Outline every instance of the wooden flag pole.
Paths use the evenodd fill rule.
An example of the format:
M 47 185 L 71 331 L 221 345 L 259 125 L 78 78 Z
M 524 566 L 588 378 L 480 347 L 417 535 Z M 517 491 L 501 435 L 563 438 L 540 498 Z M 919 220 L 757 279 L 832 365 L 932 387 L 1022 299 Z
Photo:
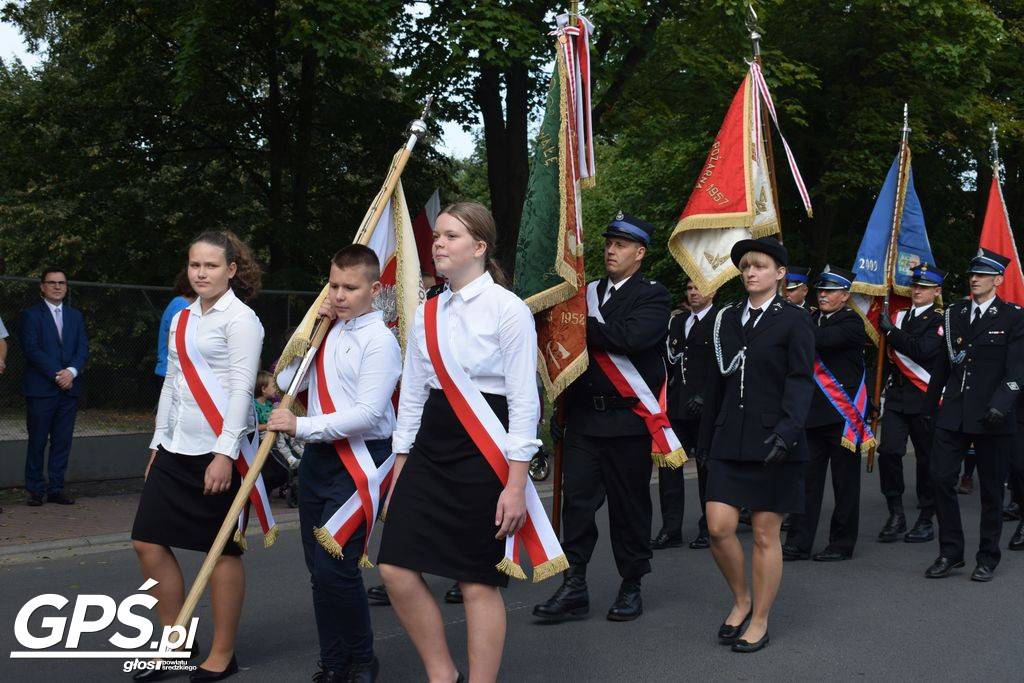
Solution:
M 216 565 L 228 541 L 233 534 L 237 521 L 276 440 L 276 432 L 267 430 L 264 435 L 256 456 L 241 484 L 232 504 L 185 600 L 175 622 L 176 626 L 186 626 L 195 610 Z M 420 118 L 410 122 L 407 142 L 390 168 L 380 191 L 375 198 L 367 217 L 357 232 L 356 240 L 379 221 L 398 182 L 415 145 L 427 132 L 426 120 L 432 100 L 429 96 Z M 320 317 L 316 322 L 310 335 L 309 346 L 291 383 L 279 406 L 289 410 L 293 405 L 300 386 L 330 325 L 326 318 Z M 314 305 L 318 310 L 320 302 L 319 297 Z
M 908 105 L 904 103 L 904 120 L 901 134 L 900 153 L 898 166 L 897 191 L 894 204 L 892 224 L 885 265 L 886 289 L 883 307 L 880 315 L 889 316 L 890 296 L 894 287 L 896 260 L 898 253 L 898 239 L 901 225 L 908 179 L 907 164 L 909 153 L 909 146 L 908 142 L 910 130 L 908 119 Z M 877 430 L 880 417 L 880 405 L 887 351 L 887 343 L 885 334 L 879 334 L 879 340 L 875 371 L 875 384 L 873 394 L 873 403 L 875 407 L 875 413 L 872 419 L 872 433 Z M 873 472 L 875 457 L 875 446 L 868 449 L 866 472 Z

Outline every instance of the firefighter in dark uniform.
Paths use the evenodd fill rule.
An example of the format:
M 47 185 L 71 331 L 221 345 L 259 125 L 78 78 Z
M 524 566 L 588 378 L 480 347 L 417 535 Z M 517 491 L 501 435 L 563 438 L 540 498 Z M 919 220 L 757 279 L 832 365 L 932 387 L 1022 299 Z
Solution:
M 785 288 L 782 294 L 785 299 L 810 312 L 811 308 L 806 299 L 809 291 L 809 279 L 811 270 L 809 267 L 795 266 L 790 266 L 787 272 Z
M 1024 314 L 1019 306 L 1002 301 L 995 293 L 1009 262 L 1009 258 L 985 249 L 980 249 L 968 268 L 972 300 L 955 303 L 947 309 L 944 323 L 947 352 L 936 368 L 929 386 L 929 400 L 938 405 L 930 463 L 939 533 L 940 555 L 926 571 L 927 578 L 943 578 L 964 564 L 964 538 L 956 490 L 957 477 L 965 453 L 973 441 L 976 454 L 981 502 L 980 540 L 975 569 L 970 578 L 976 581 L 991 581 L 1001 556 L 999 545 L 1003 519 L 1002 512 L 1003 489 L 1007 478 L 1009 457 L 1016 447 L 1017 423 L 1014 413 L 1024 375 Z
M 943 311 L 936 303 L 946 272 L 926 262 L 912 269 L 911 286 L 912 307 L 897 314 L 898 324 L 886 316 L 880 316 L 880 328 L 890 348 L 885 399 L 878 458 L 880 486 L 889 510 L 889 516 L 878 536 L 879 542 L 895 542 L 902 536 L 907 543 L 919 543 L 933 540 L 934 497 L 929 472 L 929 456 L 932 434 L 932 416 L 927 407 L 927 389 L 930 373 L 945 351 L 942 324 Z M 916 462 L 916 487 L 919 515 L 912 529 L 908 533 L 902 499 L 904 489 L 903 461 L 908 435 L 913 445 Z
M 1024 500 L 1024 399 L 1018 399 L 1017 403 L 1016 418 L 1018 424 L 1015 449 L 1010 458 L 1010 468 L 1009 481 L 1013 499 L 1017 501 Z M 1008 545 L 1008 550 L 1019 551 L 1024 550 L 1024 518 L 1018 524 Z
M 631 410 L 638 401 L 622 397 L 593 357 L 595 349 L 625 355 L 656 397 L 667 379 L 662 352 L 672 305 L 669 290 L 639 273 L 654 228 L 651 224 L 619 212 L 605 232 L 604 263 L 607 275 L 597 283 L 596 292 L 603 324 L 592 315 L 587 318 L 588 369 L 566 390 L 563 451 L 562 546 L 570 563 L 563 584 L 549 601 L 534 607 L 533 614 L 549 621 L 586 614 L 590 606 L 585 573 L 598 537 L 595 515 L 607 497 L 611 546 L 621 581 L 619 593 L 606 617 L 612 621 L 629 621 L 642 615 L 641 578 L 650 571 L 652 506 L 650 492 L 652 437 L 644 419 Z
M 807 559 L 810 555 L 818 524 L 827 472 L 830 466 L 835 505 L 831 519 L 828 546 L 812 558 L 817 561 L 838 561 L 851 559 L 858 535 L 861 461 L 859 449 L 852 452 L 842 444 L 846 421 L 818 384 L 815 391 L 806 423 L 807 440 L 810 456 L 805 472 L 805 508 L 803 513 L 790 515 L 790 525 L 783 551 L 785 560 Z M 819 307 L 811 317 L 815 335 L 815 352 L 832 376 L 852 402 L 865 379 L 864 347 L 868 340 L 862 319 L 846 305 L 855 276 L 852 271 L 834 266 L 826 266 L 816 284 Z
M 671 319 L 665 348 L 669 376 L 667 396 L 667 412 L 675 432 L 687 453 L 695 448 L 710 375 L 714 367 L 715 356 L 712 344 L 712 333 L 717 309 L 713 301 L 716 291 L 704 295 L 691 279 L 686 287 L 689 312 L 676 315 Z M 650 541 L 653 550 L 680 546 L 682 542 L 681 530 L 685 503 L 684 472 L 682 468 L 674 469 L 663 467 L 659 469 L 659 494 L 662 517 L 661 531 Z M 705 549 L 710 547 L 705 512 L 706 468 L 698 462 L 697 472 L 701 513 L 698 536 L 688 544 L 691 549 Z

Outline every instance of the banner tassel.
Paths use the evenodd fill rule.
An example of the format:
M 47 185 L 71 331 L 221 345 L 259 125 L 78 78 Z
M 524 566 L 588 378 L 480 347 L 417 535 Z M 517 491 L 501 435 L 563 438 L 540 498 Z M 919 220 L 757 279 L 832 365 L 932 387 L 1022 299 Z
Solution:
M 671 469 L 677 469 L 682 466 L 688 459 L 684 449 L 679 448 L 664 456 L 665 466 Z
M 264 535 L 263 542 L 264 548 L 269 548 L 274 545 L 274 544 L 278 538 L 279 532 L 279 526 L 275 523 Z
M 239 548 L 240 548 L 244 551 L 248 551 L 247 541 L 241 530 L 236 528 L 234 533 L 233 540 Z
M 500 572 L 516 579 L 525 580 L 526 576 L 522 568 L 508 557 L 505 557 L 496 565 L 496 569 Z
M 314 527 L 313 533 L 319 543 L 327 553 L 339 560 L 344 559 L 343 550 L 331 533 L 322 527 Z
M 565 555 L 562 554 L 533 568 L 533 576 L 532 583 L 538 583 L 552 577 L 565 571 L 569 568 L 569 563 Z

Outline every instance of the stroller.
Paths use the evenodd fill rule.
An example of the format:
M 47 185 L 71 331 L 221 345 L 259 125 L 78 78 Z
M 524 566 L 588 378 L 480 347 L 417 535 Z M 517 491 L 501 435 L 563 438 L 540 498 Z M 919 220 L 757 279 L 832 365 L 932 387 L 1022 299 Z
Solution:
M 285 500 L 290 508 L 298 507 L 298 469 L 304 449 L 304 443 L 284 433 L 278 433 L 275 444 L 271 449 L 270 454 L 261 472 L 268 492 L 278 489 L 278 496 Z

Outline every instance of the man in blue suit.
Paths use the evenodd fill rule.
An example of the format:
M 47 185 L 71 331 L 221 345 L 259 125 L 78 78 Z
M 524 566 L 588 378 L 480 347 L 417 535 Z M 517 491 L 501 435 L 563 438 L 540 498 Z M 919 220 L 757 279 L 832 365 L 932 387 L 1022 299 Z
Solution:
M 66 505 L 74 504 L 74 500 L 63 491 L 65 473 L 69 458 L 81 384 L 80 376 L 88 357 L 88 343 L 82 313 L 63 303 L 68 287 L 67 279 L 62 269 L 50 267 L 43 271 L 40 285 L 43 301 L 25 310 L 20 316 L 18 334 L 26 364 L 22 385 L 27 407 L 28 444 L 25 475 L 29 506 L 40 506 L 46 501 Z M 47 440 L 50 444 L 48 478 L 44 478 L 43 465 Z

